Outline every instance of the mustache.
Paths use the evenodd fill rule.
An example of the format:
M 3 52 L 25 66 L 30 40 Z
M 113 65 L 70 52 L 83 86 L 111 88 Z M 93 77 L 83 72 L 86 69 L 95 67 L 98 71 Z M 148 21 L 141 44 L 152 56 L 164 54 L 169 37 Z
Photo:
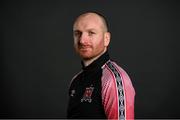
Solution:
M 93 47 L 91 45 L 87 44 L 78 44 L 78 48 L 84 48 Z

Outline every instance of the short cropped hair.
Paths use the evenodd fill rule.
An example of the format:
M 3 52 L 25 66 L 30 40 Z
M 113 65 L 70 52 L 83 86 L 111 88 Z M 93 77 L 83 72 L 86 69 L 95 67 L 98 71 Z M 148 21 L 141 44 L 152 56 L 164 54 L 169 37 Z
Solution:
M 100 18 L 102 21 L 105 28 L 108 33 L 109 29 L 109 25 L 105 16 L 97 12 L 91 11 L 83 13 L 76 18 L 74 22 L 75 23 L 80 16 L 83 16 L 91 13 L 95 14 L 100 17 Z

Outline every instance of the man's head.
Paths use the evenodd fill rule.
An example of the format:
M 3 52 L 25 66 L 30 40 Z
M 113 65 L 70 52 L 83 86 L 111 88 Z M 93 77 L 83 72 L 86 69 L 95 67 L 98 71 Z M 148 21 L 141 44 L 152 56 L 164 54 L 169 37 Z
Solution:
M 80 56 L 83 60 L 88 60 L 93 59 L 101 55 L 106 51 L 110 41 L 110 34 L 108 31 L 108 29 L 106 21 L 103 16 L 93 12 L 89 12 L 81 15 L 75 20 L 73 28 L 74 46 L 76 51 Z

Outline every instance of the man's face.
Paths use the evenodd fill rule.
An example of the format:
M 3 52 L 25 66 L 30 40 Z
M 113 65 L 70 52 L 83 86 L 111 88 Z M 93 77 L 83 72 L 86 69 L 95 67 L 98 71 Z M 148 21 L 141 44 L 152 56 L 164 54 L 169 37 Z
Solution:
M 80 56 L 83 60 L 88 60 L 96 57 L 101 54 L 106 50 L 109 43 L 109 41 L 107 44 L 107 39 L 110 39 L 106 36 L 110 34 L 108 33 L 104 30 L 103 24 L 101 20 L 98 16 L 91 14 L 89 15 L 83 16 L 79 18 L 78 19 L 75 23 L 74 25 L 73 32 L 74 42 L 74 46 L 76 51 Z

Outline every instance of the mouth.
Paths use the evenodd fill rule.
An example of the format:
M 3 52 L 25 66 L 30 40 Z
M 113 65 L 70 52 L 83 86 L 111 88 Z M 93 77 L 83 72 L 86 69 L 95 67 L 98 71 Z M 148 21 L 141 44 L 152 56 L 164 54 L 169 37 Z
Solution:
M 81 50 L 85 50 L 90 48 L 92 47 L 88 45 L 86 46 L 79 46 L 78 48 Z

